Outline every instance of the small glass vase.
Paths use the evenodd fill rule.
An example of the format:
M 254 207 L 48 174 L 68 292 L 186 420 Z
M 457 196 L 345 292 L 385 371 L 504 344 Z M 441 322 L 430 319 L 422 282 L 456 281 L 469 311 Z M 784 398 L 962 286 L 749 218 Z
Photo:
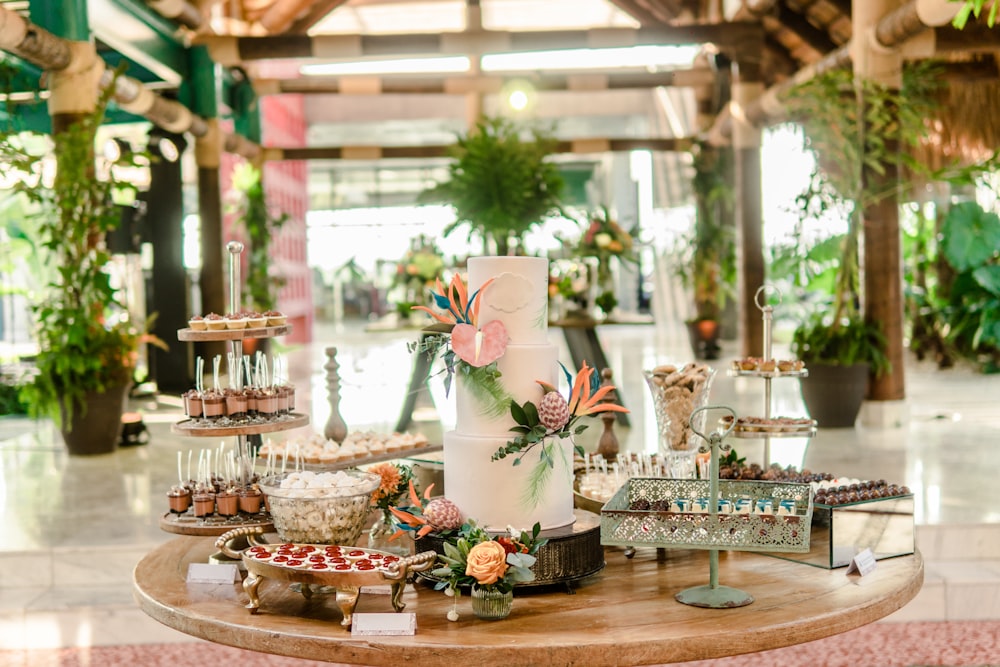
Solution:
M 697 477 L 696 460 L 700 439 L 694 432 L 692 427 L 704 433 L 706 413 L 701 413 L 696 417 L 697 423 L 691 424 L 691 414 L 697 409 L 707 405 L 711 387 L 716 371 L 704 364 L 690 364 L 682 368 L 671 371 L 644 371 L 644 376 L 652 395 L 659 439 L 659 452 L 667 468 L 667 473 L 670 477 L 680 479 L 692 479 Z
M 397 531 L 391 514 L 388 510 L 384 510 L 375 521 L 368 532 L 368 547 L 375 550 L 400 555 L 409 555 L 403 539 L 389 540 Z
M 484 620 L 500 620 L 506 618 L 511 612 L 513 600 L 513 590 L 502 592 L 492 587 L 481 587 L 474 585 L 471 590 L 472 610 L 477 617 Z

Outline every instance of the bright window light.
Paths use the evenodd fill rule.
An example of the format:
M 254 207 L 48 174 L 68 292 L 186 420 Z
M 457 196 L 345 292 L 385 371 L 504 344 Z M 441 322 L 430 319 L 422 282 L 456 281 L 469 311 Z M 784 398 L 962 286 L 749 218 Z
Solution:
M 522 90 L 516 90 L 511 92 L 508 98 L 508 102 L 512 109 L 516 111 L 523 111 L 528 105 L 528 96 L 526 92 Z
M 301 75 L 314 76 L 331 76 L 383 74 L 456 73 L 469 71 L 470 61 L 467 56 L 447 56 L 441 57 L 366 60 L 347 62 L 303 65 L 300 69 Z
M 502 72 L 548 70 L 615 69 L 626 68 L 665 68 L 683 66 L 690 66 L 701 46 L 649 46 L 597 49 L 576 49 L 519 53 L 487 54 L 482 57 L 481 68 L 487 72 Z

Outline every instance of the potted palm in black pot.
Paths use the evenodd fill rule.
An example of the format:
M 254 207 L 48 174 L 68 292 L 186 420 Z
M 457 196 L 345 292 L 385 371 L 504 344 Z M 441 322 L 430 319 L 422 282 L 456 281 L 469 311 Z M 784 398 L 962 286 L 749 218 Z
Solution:
M 115 202 L 116 191 L 133 187 L 115 177 L 113 164 L 104 164 L 100 174 L 96 166 L 95 138 L 114 86 L 109 86 L 101 97 L 94 112 L 81 116 L 52 137 L 51 150 L 36 151 L 40 137 L 14 133 L 0 137 L 3 168 L 12 178 L 15 188 L 33 203 L 36 219 L 34 246 L 39 264 L 59 267 L 53 278 L 30 297 L 38 349 L 34 356 L 32 380 L 22 387 L 21 394 L 32 417 L 49 417 L 59 426 L 70 454 L 103 454 L 116 450 L 122 429 L 121 417 L 139 357 L 139 346 L 147 342 L 163 343 L 146 333 L 145 323 L 132 322 L 107 269 L 112 259 L 104 237 L 121 223 L 121 209 Z M 51 183 L 45 180 L 43 164 L 54 155 L 55 169 Z M 120 156 L 119 163 L 134 164 L 134 154 Z
M 802 380 L 803 398 L 811 416 L 823 427 L 853 427 L 862 403 L 870 374 L 890 371 L 881 324 L 865 318 L 860 283 L 862 210 L 889 194 L 863 178 L 864 167 L 879 173 L 892 166 L 902 172 L 920 168 L 906 151 L 919 143 L 924 122 L 934 105 L 935 73 L 929 66 L 905 70 L 902 89 L 894 90 L 867 79 L 857 80 L 850 69 L 830 69 L 793 88 L 786 101 L 790 116 L 802 125 L 807 146 L 816 153 L 816 164 L 808 187 L 796 200 L 802 220 L 838 213 L 847 219 L 847 232 L 810 245 L 801 241 L 786 258 L 785 268 L 771 274 L 787 273 L 806 296 L 805 302 L 813 306 L 793 334 L 792 351 L 805 362 L 810 374 Z

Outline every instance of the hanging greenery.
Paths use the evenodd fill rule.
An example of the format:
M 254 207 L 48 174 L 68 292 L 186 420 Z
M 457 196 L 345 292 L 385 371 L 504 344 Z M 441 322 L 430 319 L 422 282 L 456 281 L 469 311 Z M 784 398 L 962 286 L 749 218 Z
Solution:
M 940 85 L 937 66 L 930 62 L 906 67 L 899 90 L 855 75 L 849 69 L 830 69 L 793 88 L 786 100 L 791 118 L 804 128 L 805 146 L 816 154 L 816 164 L 806 190 L 795 199 L 801 221 L 835 212 L 847 216 L 847 232 L 833 240 L 838 252 L 836 258 L 819 265 L 800 232 L 790 256 L 797 259 L 786 266 L 798 287 L 828 285 L 829 291 L 815 296 L 815 310 L 796 333 L 793 342 L 796 354 L 805 361 L 844 364 L 870 362 L 879 373 L 887 370 L 884 337 L 878 324 L 866 321 L 861 310 L 860 267 L 861 212 L 886 197 L 903 193 L 902 179 L 887 186 L 878 179 L 864 177 L 867 172 L 881 176 L 895 168 L 901 175 L 929 171 L 912 158 L 908 150 L 918 145 L 926 131 L 924 123 L 935 107 L 935 93 Z
M 121 212 L 114 199 L 115 191 L 134 190 L 134 186 L 116 178 L 116 167 L 136 165 L 136 155 L 126 153 L 97 173 L 95 139 L 114 89 L 113 83 L 103 91 L 93 112 L 82 116 L 52 138 L 51 144 L 30 133 L 0 135 L 0 170 L 14 183 L 13 188 L 37 206 L 34 248 L 40 264 L 58 267 L 55 276 L 30 299 L 36 326 L 34 334 L 38 346 L 33 379 L 22 388 L 22 395 L 33 417 L 49 417 L 66 428 L 75 411 L 86 409 L 85 396 L 131 382 L 137 364 L 139 346 L 148 341 L 165 347 L 160 340 L 145 333 L 145 327 L 132 322 L 109 276 L 108 265 L 111 258 L 104 237 L 121 223 Z M 55 160 L 54 180 L 47 182 L 44 165 L 50 158 Z
M 718 320 L 728 298 L 733 295 L 736 281 L 735 226 L 730 224 L 734 203 L 734 195 L 726 177 L 731 157 L 730 150 L 715 148 L 700 140 L 692 146 L 691 152 L 694 171 L 693 186 L 695 201 L 695 220 L 690 234 L 684 237 L 680 262 L 677 273 L 683 284 L 692 291 L 695 309 L 695 320 Z
M 273 261 L 270 250 L 274 236 L 289 219 L 287 213 L 273 214 L 267 203 L 260 170 L 252 164 L 242 163 L 235 168 L 233 175 L 233 186 L 239 195 L 236 211 L 239 223 L 244 226 L 249 242 L 248 266 L 245 281 L 244 299 L 250 310 L 262 313 L 276 309 L 277 292 L 286 282 L 284 277 L 273 273 Z

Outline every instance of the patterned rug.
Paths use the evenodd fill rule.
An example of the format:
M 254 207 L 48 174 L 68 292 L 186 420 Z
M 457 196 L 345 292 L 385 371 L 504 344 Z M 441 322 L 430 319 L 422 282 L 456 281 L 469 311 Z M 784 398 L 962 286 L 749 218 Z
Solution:
M 680 663 L 684 667 L 772 667 L 777 666 L 838 667 L 904 667 L 927 666 L 956 667 L 1000 667 L 1000 621 L 966 622 L 875 623 L 840 635 L 795 646 L 729 658 Z M 204 642 L 157 644 L 46 650 L 0 651 L 0 667 L 176 667 L 180 665 L 236 665 L 240 667 L 330 667 L 330 663 L 266 655 Z

